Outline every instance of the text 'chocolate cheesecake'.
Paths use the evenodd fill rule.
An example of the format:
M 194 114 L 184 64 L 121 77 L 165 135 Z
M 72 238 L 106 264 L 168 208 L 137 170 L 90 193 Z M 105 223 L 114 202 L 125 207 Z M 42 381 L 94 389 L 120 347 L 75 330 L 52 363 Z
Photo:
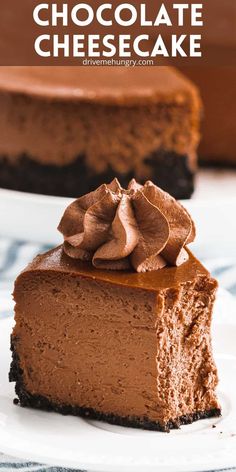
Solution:
M 165 431 L 196 420 L 220 415 L 220 406 L 216 396 L 217 372 L 212 353 L 210 330 L 217 283 L 186 246 L 195 239 L 195 228 L 190 216 L 181 204 L 150 182 L 142 186 L 132 180 L 125 191 L 116 179 L 110 184 L 101 186 L 96 191 L 75 200 L 66 210 L 58 227 L 64 238 L 63 245 L 37 257 L 17 278 L 14 291 L 16 324 L 12 336 L 13 359 L 9 379 L 16 382 L 16 392 L 21 406 L 30 407 L 102 420 L 115 424 Z
M 102 183 L 117 177 L 125 188 L 134 176 L 143 184 L 148 178 L 177 198 L 189 198 L 193 191 L 193 179 L 196 165 L 201 107 L 198 90 L 191 82 L 172 67 L 91 67 L 0 67 L 0 187 L 23 191 L 53 195 L 76 197 L 91 191 Z

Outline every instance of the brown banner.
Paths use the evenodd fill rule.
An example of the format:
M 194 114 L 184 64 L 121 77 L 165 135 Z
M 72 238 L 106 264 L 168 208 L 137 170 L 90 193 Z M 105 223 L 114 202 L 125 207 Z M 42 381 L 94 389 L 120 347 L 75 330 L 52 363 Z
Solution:
M 111 3 L 98 1 L 80 2 L 71 0 L 44 2 L 36 0 L 1 0 L 0 31 L 0 65 L 119 65 L 135 66 L 150 65 L 236 65 L 236 0 L 206 0 L 201 2 L 187 1 L 137 1 L 127 2 L 115 1 Z

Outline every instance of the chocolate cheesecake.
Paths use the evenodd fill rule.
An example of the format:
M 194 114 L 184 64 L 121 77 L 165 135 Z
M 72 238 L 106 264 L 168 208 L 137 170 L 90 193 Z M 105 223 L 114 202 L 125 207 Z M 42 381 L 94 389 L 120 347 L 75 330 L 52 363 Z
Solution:
M 199 149 L 199 156 L 201 164 L 212 166 L 221 166 L 236 167 L 236 135 L 235 131 L 236 111 L 236 66 L 205 66 L 203 67 L 186 67 L 184 71 L 197 85 L 200 90 L 204 105 L 204 114 L 202 134 L 203 136 Z M 218 46 L 216 43 L 213 49 L 216 55 L 219 54 Z M 231 54 L 236 58 L 236 44 Z M 227 48 L 221 53 L 226 55 Z M 228 48 L 230 52 L 232 48 Z
M 126 191 L 115 180 L 109 185 L 104 185 L 90 194 L 78 199 L 67 208 L 59 226 L 64 238 L 64 244 L 36 258 L 17 278 L 14 291 L 16 324 L 12 336 L 13 357 L 9 380 L 16 382 L 16 393 L 21 406 L 53 411 L 107 421 L 114 424 L 166 431 L 202 418 L 220 416 L 220 408 L 215 391 L 218 380 L 216 367 L 212 356 L 210 328 L 217 283 L 186 246 L 196 237 L 194 225 L 187 211 L 170 196 L 148 181 L 143 187 L 132 181 Z
M 135 176 L 143 184 L 148 178 L 177 198 L 189 198 L 193 191 L 193 179 L 196 168 L 196 151 L 199 140 L 199 128 L 201 105 L 197 88 L 179 72 L 171 67 L 92 67 L 0 67 L 0 186 L 9 189 L 54 195 L 76 197 L 88 192 L 117 176 L 124 187 L 128 185 L 129 180 Z

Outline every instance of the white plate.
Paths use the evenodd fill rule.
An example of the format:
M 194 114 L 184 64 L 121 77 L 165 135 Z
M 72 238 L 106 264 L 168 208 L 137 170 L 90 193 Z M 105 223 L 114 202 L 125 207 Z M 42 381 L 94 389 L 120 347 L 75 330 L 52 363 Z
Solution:
M 196 181 L 196 189 L 193 199 L 182 202 L 190 212 L 197 225 L 197 239 L 193 246 L 195 252 L 202 257 L 219 257 L 219 247 L 221 247 L 221 255 L 236 255 L 235 235 L 236 231 L 236 218 L 232 217 L 236 212 L 236 171 L 211 171 L 203 170 L 198 173 Z M 66 198 L 36 195 L 0 189 L 0 236 L 54 245 L 62 243 L 61 235 L 55 230 L 66 207 L 73 200 Z
M 64 417 L 58 414 L 25 409 L 13 405 L 14 390 L 7 377 L 10 361 L 9 342 L 12 320 L 4 320 L 0 322 L 0 450 L 10 455 L 43 463 L 86 469 L 90 471 L 117 472 L 196 472 L 202 470 L 213 470 L 236 465 L 236 324 L 235 303 L 227 292 L 221 292 L 216 305 L 213 334 L 215 355 L 219 371 L 220 381 L 218 393 L 223 410 L 222 418 L 202 420 L 182 428 L 169 434 L 112 426 L 105 423 L 90 421 L 73 417 Z

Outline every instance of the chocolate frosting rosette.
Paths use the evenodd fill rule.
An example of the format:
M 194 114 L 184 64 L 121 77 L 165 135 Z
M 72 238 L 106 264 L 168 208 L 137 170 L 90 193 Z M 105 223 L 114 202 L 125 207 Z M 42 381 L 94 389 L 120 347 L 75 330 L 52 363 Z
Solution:
M 71 258 L 89 261 L 97 268 L 117 270 L 133 269 L 138 272 L 158 270 L 168 265 L 173 266 L 179 266 L 188 259 L 187 245 L 195 239 L 195 226 L 186 209 L 172 197 L 148 180 L 142 187 L 133 178 L 125 191 L 121 186 L 116 178 L 109 184 L 104 184 L 94 191 L 75 200 L 65 211 L 58 228 L 64 238 L 64 252 Z

